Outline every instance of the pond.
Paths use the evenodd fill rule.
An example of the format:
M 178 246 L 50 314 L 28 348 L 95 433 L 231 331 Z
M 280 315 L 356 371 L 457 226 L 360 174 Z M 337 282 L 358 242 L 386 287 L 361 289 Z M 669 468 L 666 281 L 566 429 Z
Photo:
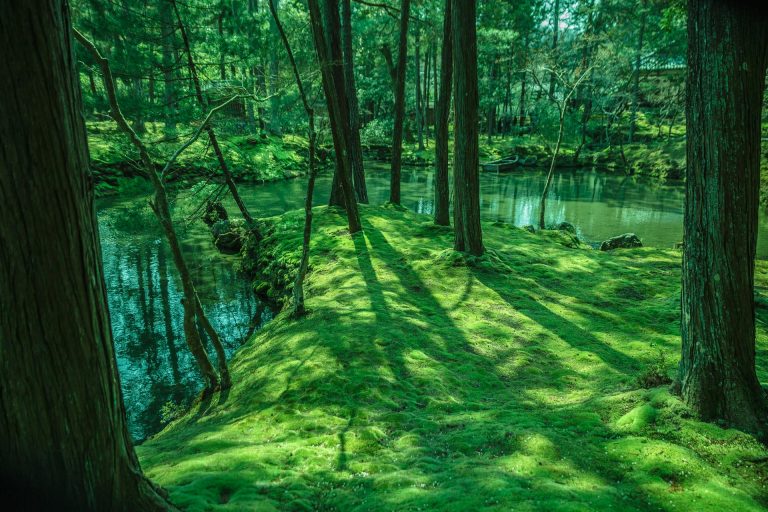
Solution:
M 117 357 L 130 432 L 134 439 L 141 440 L 159 431 L 177 404 L 188 402 L 200 389 L 201 381 L 194 362 L 183 340 L 181 290 L 166 244 L 146 206 L 147 196 L 101 200 L 97 206 L 105 275 Z M 669 248 L 681 240 L 684 190 L 681 184 L 664 184 L 586 169 L 559 171 L 554 178 L 547 211 L 547 223 L 567 221 L 575 225 L 583 239 L 596 242 L 624 232 L 635 232 L 647 246 Z M 236 272 L 237 257 L 219 254 L 213 247 L 206 227 L 200 221 L 181 226 L 180 232 L 201 299 L 212 322 L 222 337 L 228 354 L 234 352 L 251 333 L 272 317 L 273 312 L 255 298 L 246 280 Z M 482 172 L 481 177 L 481 207 L 484 220 L 509 222 L 519 226 L 537 223 L 538 203 L 545 178 L 544 170 L 500 174 Z M 254 216 L 267 216 L 302 207 L 306 183 L 303 179 L 259 185 L 240 185 L 240 192 Z M 434 202 L 434 172 L 429 168 L 404 168 L 402 178 L 402 204 L 417 213 L 432 214 Z M 371 204 L 381 204 L 389 198 L 389 173 L 387 164 L 367 162 L 367 184 Z M 328 173 L 318 176 L 315 204 L 326 204 L 332 178 Z M 768 223 L 761 211 L 758 255 L 762 258 L 768 256 Z M 236 211 L 235 204 L 228 200 L 226 207 L 233 215 Z

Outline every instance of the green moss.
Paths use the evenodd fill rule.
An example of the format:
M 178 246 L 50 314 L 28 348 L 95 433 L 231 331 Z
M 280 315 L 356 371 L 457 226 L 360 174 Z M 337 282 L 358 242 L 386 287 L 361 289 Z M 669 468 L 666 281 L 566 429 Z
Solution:
M 307 166 L 308 146 L 306 137 L 288 134 L 283 136 L 265 135 L 224 135 L 220 133 L 218 138 L 232 173 L 238 180 L 263 182 L 295 177 L 304 173 Z M 87 127 L 92 167 L 97 179 L 108 181 L 106 185 L 100 185 L 106 194 L 117 187 L 116 178 L 136 175 L 138 157 L 134 148 L 123 134 L 119 132 L 113 122 L 88 122 Z M 182 171 L 180 178 L 198 178 L 218 169 L 218 162 L 205 135 L 201 137 L 178 158 L 175 167 Z M 196 127 L 179 125 L 176 138 L 167 140 L 161 123 L 147 123 L 147 132 L 141 135 L 150 149 L 153 160 L 160 166 L 164 165 L 169 156 L 178 148 L 180 142 L 190 136 Z
M 613 254 L 566 246 L 550 237 L 503 225 L 484 225 L 487 255 L 472 262 L 451 253 L 451 230 L 433 227 L 429 218 L 390 208 L 360 206 L 365 232 L 350 237 L 340 210 L 316 207 L 310 272 L 307 283 L 308 316 L 294 321 L 283 313 L 250 340 L 231 361 L 234 388 L 198 405 L 138 449 L 143 469 L 186 510 L 554 510 L 765 510 L 766 449 L 748 435 L 694 420 L 685 406 L 664 388 L 637 389 L 637 377 L 663 353 L 672 362 L 679 354 L 679 252 L 640 248 Z M 288 280 L 300 252 L 302 211 L 263 220 L 265 238 L 257 254 Z M 760 377 L 766 379 L 766 331 L 759 323 L 758 352 Z M 765 283 L 767 266 L 758 262 L 757 279 Z

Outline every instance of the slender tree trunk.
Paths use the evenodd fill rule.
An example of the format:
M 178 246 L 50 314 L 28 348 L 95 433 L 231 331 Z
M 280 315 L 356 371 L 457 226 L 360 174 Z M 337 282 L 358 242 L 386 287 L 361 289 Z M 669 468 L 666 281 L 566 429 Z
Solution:
M 234 179 L 225 160 L 217 138 L 212 127 L 208 124 L 206 131 L 230 192 L 232 196 L 247 224 L 252 228 L 254 221 L 242 199 L 234 182 Z M 182 38 L 184 49 L 187 55 L 187 62 L 195 91 L 195 95 L 202 113 L 205 110 L 206 106 L 191 49 L 191 45 L 185 25 L 182 21 L 178 7 L 175 0 L 167 0 L 171 2 Z
M 175 28 L 172 19 L 172 15 L 170 5 L 167 0 L 159 0 L 159 9 L 161 17 L 162 63 L 163 73 L 165 128 L 165 133 L 167 137 L 173 137 L 176 133 L 176 97 L 174 75 L 174 54 Z
M 349 116 L 348 112 L 341 52 L 340 27 L 338 0 L 324 0 L 322 13 L 318 0 L 308 0 L 314 42 L 322 75 L 322 80 L 331 126 L 337 165 L 335 176 L 343 193 L 345 208 L 347 213 L 350 235 L 362 230 L 359 213 L 352 182 L 347 143 L 349 139 Z
M 452 9 L 454 88 L 455 113 L 454 120 L 454 198 L 455 249 L 479 256 L 484 252 L 480 219 L 479 179 L 479 107 L 477 61 L 476 16 L 476 0 L 453 0 Z
M 285 50 L 287 54 L 308 120 L 309 156 L 309 164 L 308 183 L 305 204 L 305 219 L 302 246 L 302 255 L 293 290 L 294 306 L 293 314 L 297 317 L 305 315 L 305 298 L 303 284 L 308 271 L 313 214 L 312 209 L 313 197 L 316 175 L 315 155 L 316 151 L 316 136 L 314 110 L 309 102 L 291 47 L 276 11 L 270 0 L 270 9 L 277 29 L 279 33 Z
M 639 29 L 638 42 L 635 55 L 635 61 L 633 77 L 632 94 L 632 105 L 628 138 L 628 143 L 633 143 L 634 135 L 636 128 L 636 120 L 639 103 L 639 94 L 640 70 L 642 59 L 642 54 L 644 43 L 644 37 L 646 28 L 647 14 L 645 7 L 645 0 L 642 4 L 641 24 Z
M 688 0 L 688 67 L 686 108 L 688 130 L 686 195 L 682 284 L 682 355 L 679 370 L 679 381 L 683 399 L 705 420 L 719 419 L 765 438 L 768 415 L 764 395 L 755 371 L 755 331 L 754 264 L 757 234 L 760 172 L 760 127 L 766 68 L 768 64 L 768 20 L 764 14 L 752 12 L 736 3 L 716 0 Z
M 553 19 L 553 29 L 552 52 L 553 59 L 557 62 L 558 60 L 557 51 L 559 35 L 560 7 L 560 0 L 554 0 Z M 555 92 L 556 84 L 556 77 L 554 71 L 550 75 L 549 93 L 548 93 L 549 97 L 553 97 Z M 557 64 L 553 64 L 553 68 L 557 68 Z
M 545 229 L 545 215 L 546 201 L 551 184 L 556 163 L 562 141 L 564 128 L 564 124 L 565 104 L 560 108 L 559 123 L 558 136 L 557 140 L 551 161 L 544 188 L 540 199 L 539 212 L 539 229 Z
M 269 83 L 270 105 L 270 131 L 275 134 L 281 134 L 282 130 L 280 119 L 282 114 L 280 96 L 277 94 L 278 90 L 279 66 L 278 52 L 271 50 L 269 53 Z M 270 18 L 270 48 L 275 48 L 278 44 L 279 35 L 275 26 L 273 18 Z M 279 11 L 279 0 L 275 0 L 274 8 Z
M 436 164 L 435 191 L 435 224 L 449 226 L 450 222 L 449 215 L 449 177 L 448 166 L 449 154 L 448 147 L 449 131 L 448 126 L 451 102 L 452 78 L 452 32 L 451 28 L 452 16 L 451 10 L 452 0 L 444 0 L 443 39 L 441 53 L 440 85 L 439 95 L 437 96 L 435 126 L 435 160 Z
M 420 35 L 420 27 L 418 22 L 415 28 L 415 42 L 414 46 L 415 52 L 414 58 L 415 70 L 415 81 L 416 115 L 417 131 L 418 149 L 421 151 L 425 150 L 423 133 L 424 129 L 424 122 L 422 112 L 421 78 L 421 67 Z
M 522 128 L 525 124 L 526 114 L 526 96 L 527 74 L 526 67 L 528 64 L 529 38 L 526 34 L 523 56 L 522 67 L 520 74 L 520 79 L 521 85 L 520 92 L 518 125 Z
M 422 114 L 421 114 L 424 126 L 425 146 L 428 147 L 430 135 L 428 110 L 430 101 L 430 78 L 431 80 L 430 72 L 431 68 L 430 66 L 432 51 L 431 44 L 427 46 L 427 50 L 425 54 L 424 74 L 423 95 L 424 99 L 422 109 Z
M 407 55 L 407 43 L 410 12 L 410 0 L 401 0 L 400 17 L 399 50 L 395 86 L 394 121 L 391 168 L 390 202 L 399 205 L 401 201 L 400 183 L 401 178 L 402 145 L 405 108 L 405 86 Z
M 493 136 L 495 132 L 496 118 L 496 103 L 493 93 L 490 96 L 490 103 L 488 107 L 487 118 L 487 140 L 488 144 L 491 144 Z M 496 56 L 493 56 L 489 68 L 489 82 L 492 91 L 496 89 Z
M 87 182 L 89 160 L 70 30 L 70 21 L 65 2 L 53 0 L 6 0 L 0 4 L 0 40 L 5 58 L 0 63 L 0 195 L 4 213 L 0 227 L 0 355 L 0 482 L 5 506 L 20 510 L 159 511 L 175 510 L 161 491 L 143 476 L 128 433 L 113 344 L 93 201 Z
M 149 155 L 146 146 L 131 128 L 121 112 L 114 87 L 114 82 L 108 60 L 102 57 L 93 44 L 75 31 L 76 38 L 89 52 L 101 68 L 104 84 L 111 108 L 111 115 L 120 128 L 129 138 L 140 154 L 140 158 L 154 188 L 154 200 L 150 204 L 164 231 L 170 247 L 173 259 L 182 283 L 183 293 L 184 324 L 185 340 L 199 367 L 205 381 L 204 394 L 210 394 L 219 385 L 218 378 L 203 344 L 195 322 L 196 314 L 197 294 L 173 224 L 165 186 Z
M 223 2 L 217 20 L 217 25 L 219 40 L 219 72 L 221 80 L 226 80 L 226 61 L 225 50 L 226 46 L 223 26 L 223 22 L 225 15 L 225 8 Z
M 349 103 L 350 123 L 350 138 L 349 145 L 353 182 L 357 199 L 361 203 L 368 203 L 368 197 L 365 179 L 363 159 L 360 137 L 360 123 L 359 108 L 354 70 L 354 58 L 352 42 L 351 0 L 342 0 L 342 38 L 344 61 L 345 86 Z

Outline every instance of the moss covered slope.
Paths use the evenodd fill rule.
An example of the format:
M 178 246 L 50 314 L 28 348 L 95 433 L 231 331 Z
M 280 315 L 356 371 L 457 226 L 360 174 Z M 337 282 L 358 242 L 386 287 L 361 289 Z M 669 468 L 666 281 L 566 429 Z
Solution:
M 487 257 L 469 263 L 451 253 L 451 231 L 432 226 L 428 217 L 386 208 L 362 207 L 365 233 L 350 238 L 337 211 L 317 207 L 311 275 L 308 284 L 309 317 L 296 321 L 281 315 L 241 349 L 231 364 L 235 384 L 229 393 L 200 404 L 138 450 L 145 472 L 170 491 L 172 499 L 186 510 L 669 510 L 760 510 L 768 501 L 765 489 L 768 452 L 747 435 L 695 421 L 665 387 L 643 389 L 637 384 L 650 372 L 671 372 L 678 354 L 679 252 L 642 249 L 605 253 L 574 247 L 558 234 L 534 234 L 507 226 L 485 225 Z M 301 212 L 293 212 L 270 220 L 274 227 L 266 246 L 277 252 L 278 265 L 291 266 L 298 258 Z M 761 332 L 759 354 L 764 358 L 766 335 Z

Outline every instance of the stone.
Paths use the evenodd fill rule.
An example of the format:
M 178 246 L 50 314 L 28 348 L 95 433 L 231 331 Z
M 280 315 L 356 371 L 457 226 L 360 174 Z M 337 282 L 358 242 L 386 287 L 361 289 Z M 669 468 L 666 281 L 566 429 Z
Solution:
M 643 246 L 641 241 L 637 235 L 633 233 L 626 233 L 608 239 L 602 242 L 600 246 L 600 251 L 609 251 L 622 248 L 637 248 Z
M 224 253 L 231 254 L 239 253 L 243 245 L 246 232 L 244 225 L 244 221 L 234 221 L 225 220 L 214 223 L 211 227 L 211 232 L 214 239 L 214 243 L 219 250 Z
M 564 221 L 557 225 L 557 230 L 564 231 L 565 231 L 572 234 L 576 234 L 577 231 L 575 226 L 573 224 Z

